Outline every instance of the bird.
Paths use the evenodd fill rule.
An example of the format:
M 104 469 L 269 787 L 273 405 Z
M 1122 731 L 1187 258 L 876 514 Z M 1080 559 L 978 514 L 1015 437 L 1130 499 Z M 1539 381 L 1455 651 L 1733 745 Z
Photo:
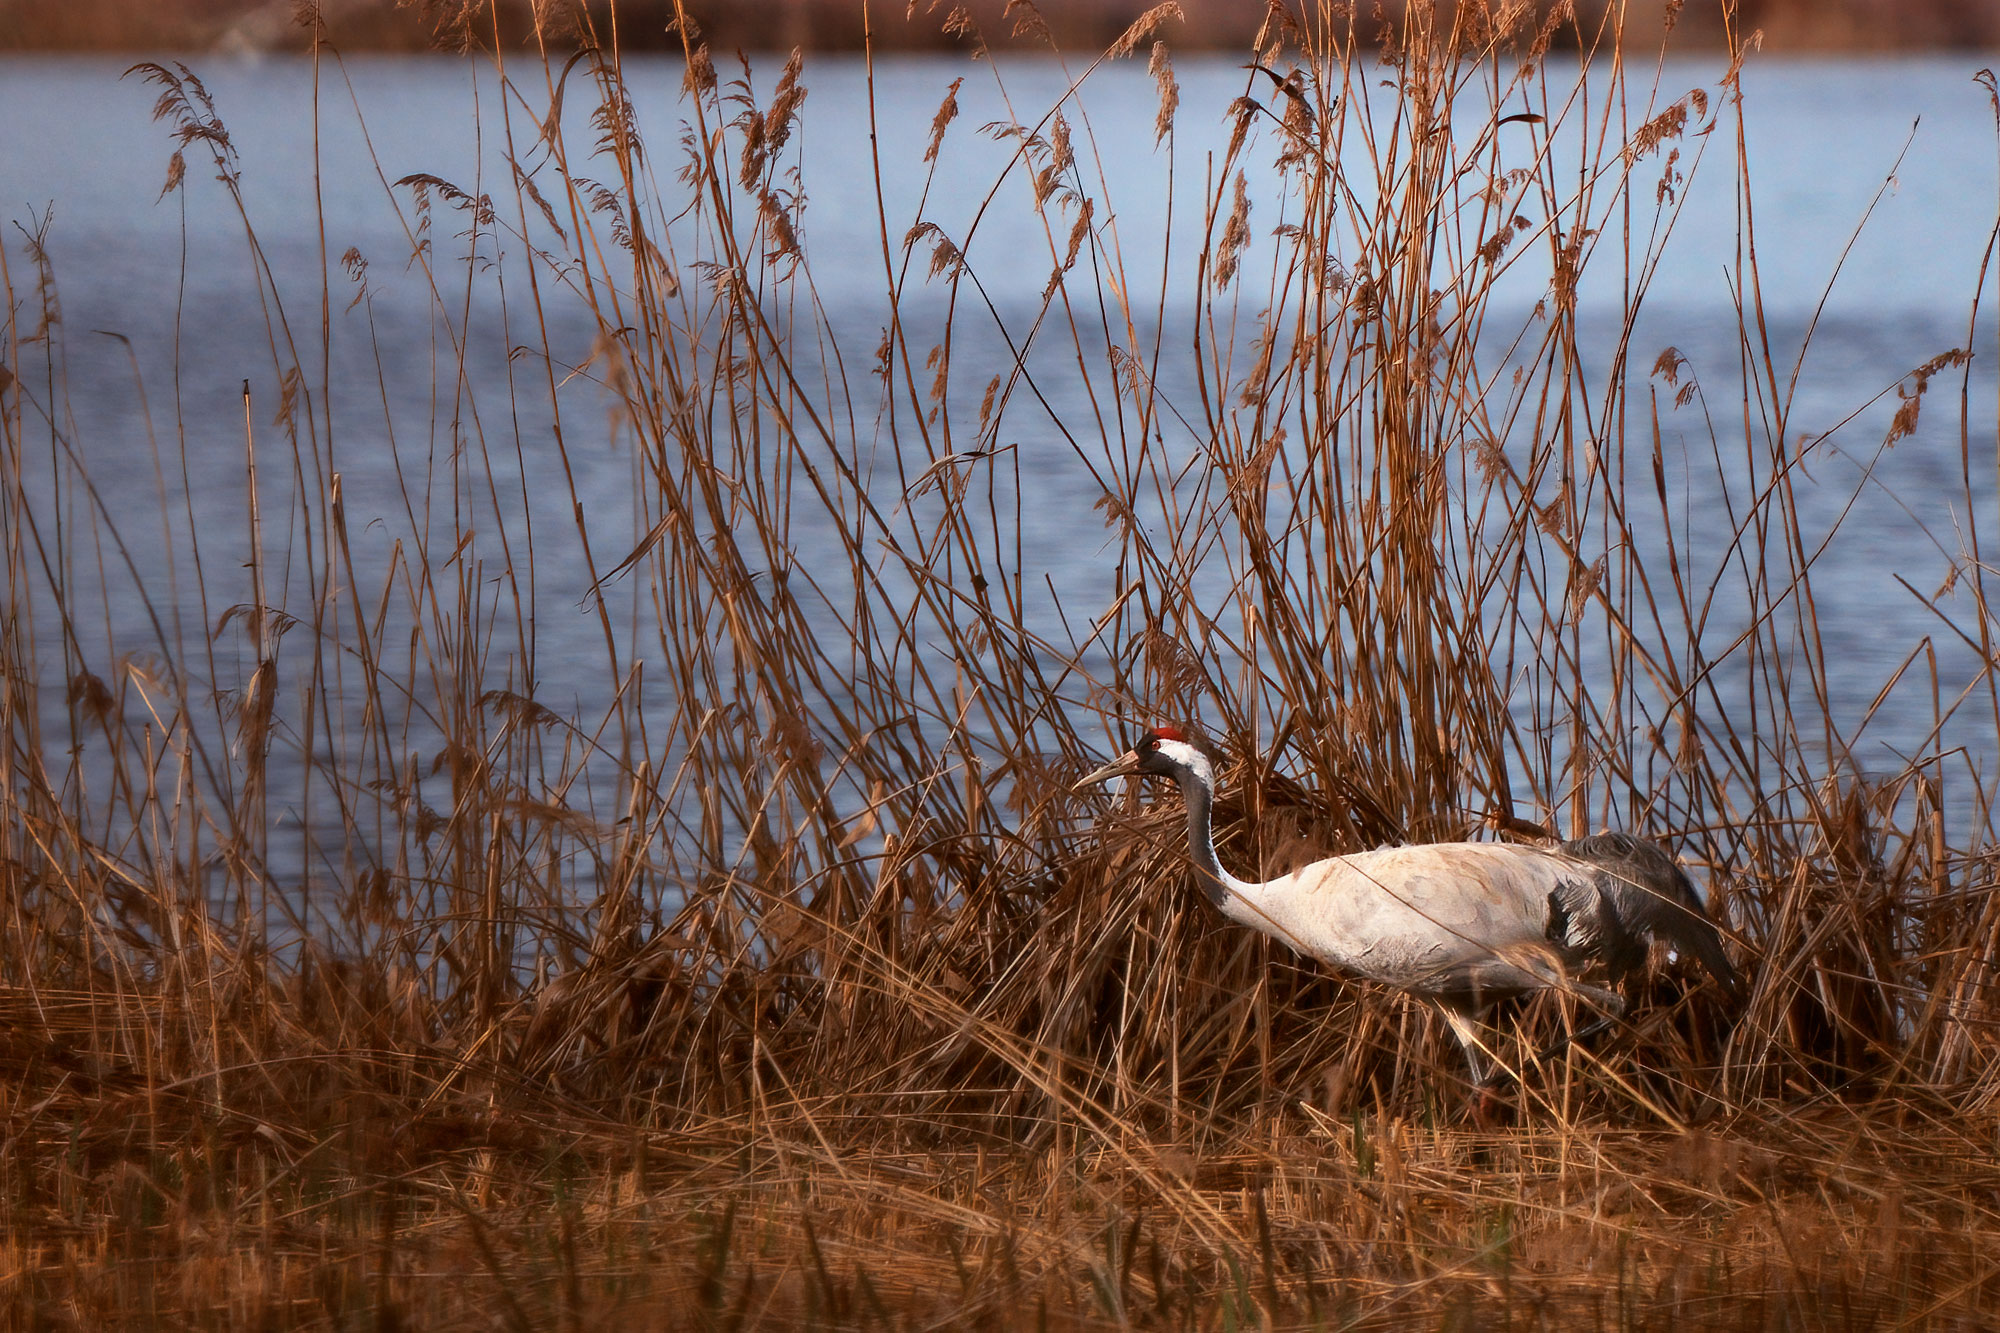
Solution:
M 1575 980 L 1574 972 L 1600 962 L 1615 984 L 1646 962 L 1649 936 L 1697 958 L 1735 1001 L 1742 983 L 1693 884 L 1674 858 L 1658 844 L 1620 832 L 1605 832 L 1549 846 L 1469 841 L 1393 846 L 1320 860 L 1264 883 L 1238 880 L 1219 864 L 1210 823 L 1216 787 L 1211 761 L 1177 727 L 1154 725 L 1125 754 L 1074 784 L 1077 792 L 1132 774 L 1174 779 L 1184 795 L 1191 857 L 1199 884 L 1221 914 L 1333 967 L 1401 990 L 1428 1004 L 1445 1019 L 1463 1049 L 1477 1097 L 1490 1091 L 1497 1079 L 1480 1029 L 1491 1009 L 1503 1000 L 1546 989 L 1581 995 L 1606 1015 L 1553 1047 L 1553 1051 L 1614 1021 L 1626 1007 L 1617 992 Z

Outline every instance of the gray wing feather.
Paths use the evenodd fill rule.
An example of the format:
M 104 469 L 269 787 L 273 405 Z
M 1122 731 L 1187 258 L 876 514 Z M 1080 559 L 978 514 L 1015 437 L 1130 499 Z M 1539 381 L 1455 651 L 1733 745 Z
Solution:
M 1546 937 L 1572 967 L 1591 959 L 1601 960 L 1615 981 L 1644 962 L 1647 946 L 1595 873 L 1581 871 L 1559 882 L 1548 895 L 1549 909 Z
M 1573 892 L 1565 896 L 1564 907 L 1573 921 L 1599 916 L 1589 927 L 1615 972 L 1621 956 L 1643 947 L 1640 937 L 1648 934 L 1698 958 L 1733 998 L 1741 996 L 1741 980 L 1723 950 L 1719 932 L 1707 915 L 1694 885 L 1673 857 L 1659 845 L 1624 833 L 1606 832 L 1562 844 L 1563 853 L 1597 868 L 1594 903 Z

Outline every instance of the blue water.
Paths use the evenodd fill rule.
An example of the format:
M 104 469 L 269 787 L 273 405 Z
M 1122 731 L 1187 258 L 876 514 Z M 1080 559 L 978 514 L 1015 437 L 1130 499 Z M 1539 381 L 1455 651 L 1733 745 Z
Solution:
M 420 171 L 502 200 L 501 225 L 513 225 L 501 90 L 492 70 L 445 59 L 366 58 L 319 69 L 292 59 L 198 65 L 232 137 L 257 252 L 199 144 L 189 147 L 186 188 L 165 195 L 170 130 L 148 118 L 157 89 L 101 59 L 0 61 L 0 170 L 16 339 L 37 325 L 31 233 L 43 234 L 61 306 L 55 379 L 34 345 L 18 352 L 30 484 L 50 486 L 48 411 L 120 528 L 157 623 L 120 567 L 77 630 L 83 656 L 100 673 L 135 652 L 201 661 L 215 644 L 214 688 L 241 689 L 253 663 L 241 618 L 215 633 L 225 607 L 249 599 L 243 383 L 249 384 L 266 516 L 287 514 L 292 486 L 271 331 L 275 310 L 255 273 L 268 264 L 310 385 L 333 384 L 307 442 L 342 485 L 360 565 L 380 571 L 391 544 L 458 514 L 482 534 L 472 575 L 490 585 L 525 567 L 532 518 L 534 655 L 519 661 L 508 630 L 488 648 L 488 685 L 532 677 L 538 699 L 587 717 L 610 706 L 602 637 L 570 517 L 571 485 L 588 511 L 599 570 L 623 556 L 646 526 L 633 501 L 641 475 L 588 375 L 563 383 L 568 469 L 551 446 L 546 378 L 515 350 L 547 346 L 562 370 L 588 362 L 597 327 L 580 305 L 546 289 L 539 313 L 520 274 L 432 295 L 412 258 L 412 193 L 385 184 Z M 1997 210 L 1994 111 L 1968 57 L 1871 61 L 1756 61 L 1743 79 L 1760 288 L 1778 375 L 1788 386 L 1809 323 L 1787 433 L 1813 444 L 1798 486 L 1802 530 L 1829 540 L 1813 574 L 1836 725 L 1851 736 L 1903 659 L 1927 645 L 1947 705 L 1984 667 L 1962 634 L 1977 614 L 1963 587 L 1925 606 L 1964 561 L 1973 520 L 1994 541 L 1996 360 L 1991 320 L 1972 311 Z M 886 289 L 877 189 L 895 253 L 919 206 L 961 245 L 1009 336 L 1021 337 L 1047 275 L 1046 241 L 1016 188 L 987 203 L 1010 148 L 979 129 L 1010 114 L 1038 120 L 1079 70 L 1004 63 L 1004 99 L 987 67 L 919 57 L 877 63 L 871 129 L 865 68 L 851 57 L 812 57 L 805 114 L 787 152 L 802 164 L 811 273 L 852 380 L 866 380 Z M 1740 458 L 1711 459 L 1712 436 L 1741 453 L 1744 413 L 1733 289 L 1746 282 L 1729 119 L 1680 145 L 1704 153 L 1645 306 L 1630 357 L 1642 370 L 1673 345 L 1703 383 L 1704 405 L 1675 410 L 1661 389 L 1662 440 L 1682 552 L 1698 566 L 1731 538 L 1722 488 L 1751 483 Z M 1227 141 L 1230 99 L 1261 87 L 1234 60 L 1183 58 L 1174 183 L 1153 134 L 1155 92 L 1140 63 L 1093 73 L 1074 124 L 1126 269 L 1149 283 L 1134 304 L 1164 312 L 1170 345 L 1160 380 L 1170 399 L 1192 401 L 1186 366 L 1178 366 L 1209 163 Z M 1023 585 L 1082 624 L 1111 603 L 1106 530 L 1073 457 L 1034 413 L 1016 408 L 1007 431 L 1018 447 Z M 1977 699 L 1935 737 L 1930 659 L 1879 707 L 1852 762 L 1871 772 L 1944 751 L 1975 786 L 1991 778 L 2000 747 Z M 678 63 L 639 60 L 626 69 L 653 176 L 671 196 L 683 158 Z M 1956 374 L 1937 380 L 1914 437 L 1881 449 L 1899 381 L 1936 353 L 1971 344 L 1979 353 L 1971 371 L 1969 455 L 1960 446 Z M 311 597 L 293 520 L 267 516 L 265 578 L 296 609 Z M 1270 172 L 1252 167 L 1253 239 L 1246 272 L 1268 257 L 1283 210 Z M 1619 271 L 1595 264 L 1580 299 L 1584 329 L 1615 339 Z M 1047 347 L 1032 362 L 1058 419 L 1088 421 L 1088 400 Z M 510 128 L 524 161 L 549 98 L 540 68 L 523 66 Z M 451 492 L 441 459 L 491 450 L 500 489 Z M 947 83 L 967 80 L 935 179 L 919 163 Z M 1722 61 L 1687 57 L 1664 69 L 1662 101 L 1699 84 L 1714 92 Z M 983 308 L 963 320 L 958 364 L 1007 355 Z M 1527 263 L 1496 306 L 1524 322 L 1547 277 Z M 92 500 L 46 489 L 46 520 L 87 521 Z M 1743 628 L 1724 591 L 1704 641 L 1718 651 Z M 1648 427 L 1633 419 L 1626 438 L 1633 480 L 1650 479 Z M 913 323 L 937 318 L 941 287 L 911 279 Z M 456 215 L 438 206 L 431 241 L 440 256 L 456 255 Z M 468 327 L 465 381 L 455 380 L 448 325 Z M 367 260 L 367 302 L 341 264 L 350 248 Z M 840 555 L 794 532 L 801 565 Z M 188 534 L 200 534 L 207 601 L 196 590 Z M 782 62 L 758 59 L 756 81 L 764 97 Z M 630 621 L 643 606 L 613 588 L 616 613 Z M 860 437 L 886 476 L 881 442 L 864 424 Z M 1663 162 L 1640 165 L 1642 201 Z M 94 587 L 95 553 L 72 576 Z

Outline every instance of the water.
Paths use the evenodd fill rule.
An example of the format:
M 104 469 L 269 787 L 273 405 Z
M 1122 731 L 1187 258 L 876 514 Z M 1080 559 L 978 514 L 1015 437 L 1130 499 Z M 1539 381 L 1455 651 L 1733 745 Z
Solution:
M 199 66 L 233 138 L 258 254 L 197 144 L 188 151 L 188 188 L 164 196 L 170 132 L 148 118 L 157 89 L 95 58 L 0 61 L 0 171 L 14 223 L 5 246 L 21 335 L 36 324 L 27 233 L 43 234 L 61 302 L 59 383 L 36 378 L 34 353 L 23 354 L 31 476 L 48 481 L 47 432 L 31 423 L 50 404 L 130 548 L 134 579 L 119 570 L 100 594 L 103 622 L 79 624 L 81 651 L 99 672 L 134 651 L 198 660 L 216 643 L 215 688 L 242 689 L 254 664 L 241 617 L 215 634 L 225 606 L 248 599 L 243 384 L 265 461 L 259 487 L 267 514 L 285 514 L 291 493 L 269 302 L 254 275 L 268 263 L 310 382 L 318 380 L 322 317 L 332 402 L 314 402 L 326 471 L 339 471 L 361 566 L 385 568 L 390 545 L 457 511 L 483 532 L 472 577 L 490 584 L 526 567 L 521 518 L 533 520 L 534 661 L 515 661 L 504 635 L 487 649 L 490 686 L 533 676 L 538 699 L 588 718 L 610 707 L 603 643 L 569 514 L 572 478 L 603 569 L 641 534 L 635 463 L 616 432 L 574 433 L 604 419 L 603 394 L 585 375 L 557 390 L 571 430 L 568 473 L 552 448 L 546 384 L 514 350 L 546 345 L 564 367 L 588 363 L 597 326 L 576 303 L 552 300 L 538 317 L 523 283 L 432 295 L 411 264 L 411 193 L 385 184 L 421 172 L 503 199 L 510 194 L 494 74 L 448 59 L 363 58 L 321 71 L 317 135 L 311 66 L 286 59 Z M 1812 322 L 1789 430 L 1815 440 L 1799 490 L 1804 532 L 1834 535 L 1814 571 L 1836 723 L 1851 734 L 1905 656 L 1928 642 L 1947 702 L 1984 666 L 1961 633 L 1976 613 L 1961 590 L 1924 605 L 1963 560 L 1967 519 L 1994 520 L 1994 332 L 1971 308 L 1996 211 L 1994 112 L 1968 58 L 1756 62 L 1744 79 L 1761 286 L 1781 378 Z M 882 190 L 895 247 L 928 183 L 916 168 L 949 80 L 967 79 L 926 212 L 965 247 L 1002 321 L 1018 337 L 1046 278 L 1037 219 L 1015 199 L 984 207 L 1008 148 L 978 130 L 1008 113 L 984 67 L 922 57 L 881 62 L 874 73 L 881 161 L 910 168 L 874 176 L 863 66 L 848 57 L 812 57 L 795 150 L 805 169 L 804 239 L 851 377 L 864 378 L 886 289 L 875 191 Z M 1128 274 L 1185 273 L 1194 252 L 1207 156 L 1225 145 L 1229 100 L 1257 86 L 1235 60 L 1182 58 L 1175 232 L 1162 227 L 1166 156 L 1153 147 L 1154 87 L 1132 61 L 1093 74 L 1084 99 L 1105 195 Z M 1702 381 L 1719 437 L 1742 436 L 1733 284 L 1743 280 L 1726 121 L 1709 140 L 1632 345 L 1637 366 L 1676 346 Z M 1010 419 L 1024 496 L 1023 585 L 1052 586 L 1069 614 L 1094 615 L 1116 595 L 1103 566 L 1107 537 L 1071 455 L 1030 412 Z M 1880 704 L 1853 759 L 1866 770 L 1962 746 L 1973 778 L 1990 779 L 1997 758 L 1993 719 L 1973 706 L 1935 737 L 1928 665 Z M 1700 407 L 1671 410 L 1661 394 L 1670 490 L 1686 514 L 1680 540 L 1693 555 L 1725 549 L 1732 536 Z M 1915 365 L 1972 339 L 1971 516 L 1965 508 L 1953 378 L 1939 379 L 1914 438 L 1880 449 L 1901 380 Z M 636 112 L 663 186 L 680 166 L 679 64 L 641 59 L 626 66 Z M 1013 62 L 1004 67 L 1014 113 L 1031 121 L 1056 102 L 1074 71 Z M 456 450 L 495 450 L 502 490 L 456 494 L 423 476 Z M 310 595 L 306 574 L 286 561 L 297 525 L 272 519 L 265 576 L 292 607 Z M 1617 273 L 1602 265 L 1581 293 L 1584 326 L 1612 339 Z M 1084 420 L 1088 405 L 1053 353 L 1034 361 L 1059 418 Z M 1253 169 L 1253 269 L 1282 210 Z M 1662 88 L 1713 87 L 1723 62 L 1692 58 L 1668 66 Z M 970 320 L 960 354 L 1006 364 L 989 321 Z M 469 329 L 465 384 L 451 377 L 448 323 Z M 841 559 L 810 532 L 794 534 L 801 565 Z M 1186 308 L 1186 279 L 1170 277 L 1163 300 L 1170 330 Z M 438 206 L 431 242 L 453 255 L 456 215 Z M 1723 646 L 1740 630 L 1724 595 L 1708 637 Z M 1512 308 L 1521 315 L 1546 279 L 1525 267 Z M 350 248 L 367 260 L 368 302 L 341 265 Z M 547 109 L 539 70 L 520 69 L 534 116 Z M 73 493 L 43 518 L 85 519 L 90 501 Z M 187 556 L 190 531 L 203 539 L 204 603 Z M 914 312 L 935 311 L 936 289 L 912 282 Z M 153 466 L 185 440 L 188 473 Z M 1649 475 L 1634 422 L 1632 475 Z M 323 316 L 317 291 L 323 264 L 334 296 Z M 755 62 L 764 93 L 782 62 Z M 1166 393 L 1190 400 L 1169 359 Z

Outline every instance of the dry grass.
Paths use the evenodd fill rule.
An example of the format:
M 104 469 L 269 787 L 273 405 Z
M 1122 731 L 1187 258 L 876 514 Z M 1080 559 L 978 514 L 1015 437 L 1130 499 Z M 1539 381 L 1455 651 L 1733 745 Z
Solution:
M 1391 39 L 1390 91 L 1343 10 L 1273 11 L 1224 156 L 1205 162 L 1206 216 L 1173 218 L 1172 278 L 1126 271 L 1112 201 L 1076 100 L 986 129 L 1015 151 L 985 206 L 1037 219 L 1049 282 L 1030 310 L 1009 302 L 1025 257 L 919 216 L 882 218 L 880 347 L 840 343 L 813 287 L 796 67 L 758 95 L 687 30 L 682 145 L 640 142 L 612 48 L 499 69 L 513 189 L 490 195 L 430 176 L 399 181 L 447 399 L 479 352 L 474 292 L 544 332 L 368 529 L 345 511 L 349 418 L 320 349 L 374 319 L 366 287 L 289 304 L 242 213 L 270 319 L 278 434 L 246 417 L 247 468 L 295 478 L 293 512 L 246 512 L 242 534 L 189 533 L 178 601 L 148 600 L 144 641 L 108 643 L 92 588 L 142 586 L 67 428 L 54 275 L 37 240 L 8 250 L 4 633 L 0 983 L 7 1319 L 23 1327 L 894 1326 L 1956 1327 L 2000 1299 L 1995 844 L 1976 766 L 1949 739 L 1994 726 L 1996 681 L 1935 698 L 1936 734 L 1902 772 L 1859 777 L 1839 758 L 1867 720 L 1834 716 L 1812 593 L 1820 536 L 1801 527 L 1789 357 L 1764 332 L 1735 82 L 1663 94 L 1617 27 L 1518 27 L 1492 5 L 1413 6 Z M 1755 990 L 1738 1016 L 1664 959 L 1638 1018 L 1611 1040 L 1527 1071 L 1514 1128 L 1469 1129 L 1449 1038 L 1396 998 L 1337 980 L 1218 923 L 1188 894 L 1175 807 L 1090 804 L 1066 790 L 1130 718 L 1197 721 L 1225 752 L 1224 857 L 1266 871 L 1311 852 L 1493 828 L 1626 826 L 1669 839 L 1705 876 Z M 1727 388 L 1628 340 L 1691 171 L 1735 169 L 1743 224 L 1741 362 Z M 1098 601 L 1057 590 L 1020 498 L 1058 474 L 1106 526 Z M 172 179 L 238 196 L 227 124 L 186 70 L 147 68 L 180 153 Z M 1659 471 L 1677 398 L 1728 476 L 1728 542 L 1697 549 Z M 1171 13 L 1147 18 L 1108 57 L 1154 61 L 1161 155 L 1175 151 Z M 611 514 L 571 467 L 607 443 L 633 460 L 633 513 Z M 1977 528 L 1965 530 L 1957 629 L 1994 661 Z M 595 619 L 596 661 L 545 663 L 540 618 L 576 602 Z M 513 500 L 529 455 L 560 460 L 568 528 Z M 542 321 L 557 306 L 589 310 L 600 335 L 579 369 Z M 878 170 L 935 173 L 966 133 L 942 107 L 927 158 Z M 1609 337 L 1579 285 L 1608 271 L 1623 306 Z M 1585 51 L 1586 81 L 1539 59 L 1558 36 Z M 1966 382 L 1962 357 L 1928 366 L 1907 393 Z M 1253 197 L 1245 164 L 1276 159 L 1279 188 Z M 1523 1051 L 1561 1017 L 1527 1012 Z

